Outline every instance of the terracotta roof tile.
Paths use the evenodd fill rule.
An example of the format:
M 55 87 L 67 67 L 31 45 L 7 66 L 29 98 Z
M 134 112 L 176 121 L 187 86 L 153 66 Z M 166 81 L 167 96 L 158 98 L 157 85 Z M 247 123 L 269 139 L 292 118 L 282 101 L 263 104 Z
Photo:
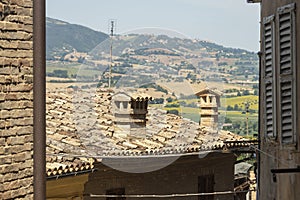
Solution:
M 188 152 L 213 149 L 222 147 L 225 140 L 240 140 L 241 137 L 226 131 L 215 131 L 206 127 L 199 127 L 198 123 L 183 118 L 179 116 L 165 113 L 166 111 L 155 108 L 149 108 L 147 116 L 148 121 L 144 130 L 144 137 L 139 137 L 134 134 L 130 134 L 123 130 L 121 125 L 114 123 L 115 117 L 112 112 L 111 97 L 114 95 L 112 90 L 103 89 L 93 90 L 92 92 L 87 89 L 79 91 L 66 90 L 50 91 L 47 92 L 46 110 L 47 116 L 47 154 L 66 153 L 72 155 L 81 155 L 89 157 L 96 157 L 100 155 L 112 156 L 115 155 L 144 155 L 148 153 L 161 154 L 168 154 L 176 152 Z M 51 161 L 47 162 L 48 176 L 68 172 L 72 170 L 80 170 L 82 165 L 74 165 L 74 161 L 66 162 L 62 160 L 58 161 L 53 158 Z

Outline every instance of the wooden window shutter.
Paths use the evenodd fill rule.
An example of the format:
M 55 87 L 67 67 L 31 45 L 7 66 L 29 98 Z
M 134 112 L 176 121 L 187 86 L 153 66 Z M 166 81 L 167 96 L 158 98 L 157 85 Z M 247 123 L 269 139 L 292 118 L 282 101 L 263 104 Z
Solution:
M 289 4 L 289 5 L 282 7 L 278 9 L 278 17 L 279 39 L 279 62 L 280 74 L 292 74 L 293 72 L 293 60 L 294 32 L 294 21 L 295 16 L 294 12 L 295 4 Z
M 280 98 L 281 106 L 280 104 L 281 110 L 280 108 L 281 118 L 281 132 L 282 142 L 285 143 L 292 143 L 293 141 L 293 127 L 294 123 L 293 116 L 293 100 L 292 102 L 293 96 L 293 83 L 292 79 L 288 78 L 280 80 L 280 90 L 281 88 L 280 94 Z
M 263 28 L 264 44 L 263 42 L 264 54 L 264 75 L 263 73 L 265 80 L 264 84 L 265 96 L 265 114 L 266 112 L 265 121 L 265 136 L 270 137 L 276 137 L 276 121 L 275 102 L 276 96 L 274 90 L 275 92 L 275 82 L 276 84 L 275 77 L 275 55 L 274 25 L 275 27 L 274 19 L 274 15 L 264 18 L 263 23 L 264 24 Z
M 275 133 L 274 126 L 275 128 L 274 118 L 275 120 L 274 113 L 274 96 L 275 96 L 273 92 L 273 82 L 271 81 L 266 81 L 265 84 L 265 109 L 266 117 L 265 121 L 266 131 L 266 136 L 271 137 L 275 137 Z
M 274 68 L 274 17 L 273 15 L 264 19 L 264 44 L 265 62 L 265 77 L 272 77 L 274 73 L 273 74 Z
M 279 65 L 279 74 L 280 78 L 279 97 L 280 124 L 281 138 L 283 144 L 290 144 L 295 142 L 295 127 L 295 116 L 296 112 L 295 107 L 296 96 L 294 76 L 295 76 L 295 37 L 295 4 L 290 4 L 285 6 L 278 9 L 278 43 Z

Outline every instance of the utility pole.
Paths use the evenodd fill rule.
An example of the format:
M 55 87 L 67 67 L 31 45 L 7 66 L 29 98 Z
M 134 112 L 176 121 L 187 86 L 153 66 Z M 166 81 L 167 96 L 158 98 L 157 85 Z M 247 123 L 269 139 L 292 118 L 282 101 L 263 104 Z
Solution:
M 248 118 L 249 108 L 249 102 L 247 101 L 248 102 L 244 102 L 245 106 L 246 121 L 246 133 L 248 137 L 249 134 L 249 122 Z
M 113 20 L 111 20 L 110 23 L 111 27 L 110 32 L 110 61 L 109 76 L 109 80 L 108 87 L 111 88 L 112 72 L 112 67 L 113 63 L 112 52 L 113 40 L 114 32 L 114 28 L 115 24 Z

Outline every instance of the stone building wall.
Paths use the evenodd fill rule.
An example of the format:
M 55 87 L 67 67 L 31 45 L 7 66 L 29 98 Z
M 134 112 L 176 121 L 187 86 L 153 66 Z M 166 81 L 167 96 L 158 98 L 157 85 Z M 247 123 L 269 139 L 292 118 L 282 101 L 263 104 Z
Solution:
M 0 199 L 33 199 L 33 44 L 32 40 L 33 32 L 33 0 L 1 0 L 0 3 Z
M 300 45 L 300 39 L 299 35 L 300 27 L 300 11 L 299 13 L 300 0 L 262 0 L 261 7 L 261 58 L 262 64 L 261 68 L 260 107 L 260 133 L 261 149 L 259 167 L 259 198 L 277 200 L 285 199 L 294 200 L 299 199 L 300 195 L 300 173 L 272 173 L 271 170 L 286 169 L 296 169 L 300 164 L 300 136 L 299 129 L 300 119 L 299 115 L 300 111 L 299 101 L 300 75 L 299 71 Z M 288 73 L 282 73 L 283 65 L 283 59 L 288 60 L 290 56 L 293 59 L 288 66 L 293 69 Z M 289 76 L 294 76 L 290 84 L 291 92 L 285 92 L 282 86 L 283 80 L 288 80 Z M 268 41 L 266 39 L 269 34 L 272 41 L 271 44 L 272 50 L 266 48 Z M 289 16 L 288 20 L 283 20 L 282 13 L 283 10 L 287 10 L 285 16 Z M 272 76 L 266 74 L 267 68 L 272 70 Z M 269 65 L 269 57 L 271 51 L 272 57 L 271 65 Z M 268 87 L 271 76 L 272 80 L 272 84 L 273 88 Z M 283 31 L 287 32 L 291 26 L 290 34 L 284 34 Z M 286 121 L 289 123 L 290 131 L 286 127 Z M 287 44 L 286 40 L 283 36 L 291 40 Z M 291 25 L 284 28 L 283 23 Z M 290 110 L 287 113 L 285 109 L 288 106 Z M 291 138 L 286 134 L 287 132 L 292 134 Z M 273 112 L 266 112 L 270 110 L 270 105 Z M 288 52 L 289 57 L 283 55 Z M 266 32 L 271 27 L 272 31 Z M 290 14 L 287 8 L 291 8 Z M 285 97 L 287 93 L 290 95 Z M 285 49 L 282 47 L 286 45 Z
M 199 158 L 198 155 L 190 156 L 183 156 L 179 158 L 174 162 L 167 166 L 158 170 L 145 173 L 128 173 L 116 170 L 101 163 L 96 163 L 95 166 L 96 171 L 89 174 L 89 178 L 84 189 L 84 194 L 88 194 L 82 198 L 86 200 L 101 199 L 101 198 L 90 197 L 93 195 L 101 195 L 110 194 L 107 192 L 116 189 L 124 189 L 124 195 L 132 195 L 143 194 L 147 195 L 184 194 L 192 194 L 206 192 L 218 192 L 233 191 L 234 169 L 234 163 L 236 159 L 234 155 L 230 153 L 212 153 L 207 155 L 203 158 Z M 119 162 L 123 169 L 127 167 L 131 169 L 142 167 L 144 169 L 150 168 L 158 164 L 158 159 L 162 163 L 168 163 L 170 158 L 154 158 L 148 160 L 143 159 L 139 160 L 125 158 L 124 160 L 119 160 L 103 161 L 107 163 Z M 206 177 L 211 175 L 214 179 L 210 181 L 206 181 L 207 184 L 211 183 L 212 191 L 206 191 L 211 186 L 201 184 L 204 183 L 198 180 L 202 177 Z M 234 198 L 232 194 L 227 194 L 225 195 L 215 195 L 213 199 L 224 200 L 233 200 Z M 177 200 L 184 199 L 195 200 L 199 199 L 198 196 L 190 196 L 186 197 L 164 198 L 167 199 Z M 142 199 L 149 200 L 154 198 L 147 197 Z M 137 198 L 129 197 L 125 199 L 135 199 Z

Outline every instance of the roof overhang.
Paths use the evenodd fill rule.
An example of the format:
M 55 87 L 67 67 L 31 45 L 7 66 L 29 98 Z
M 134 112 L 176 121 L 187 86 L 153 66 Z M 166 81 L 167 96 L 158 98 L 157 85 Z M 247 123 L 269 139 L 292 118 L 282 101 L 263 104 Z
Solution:
M 206 95 L 210 94 L 216 96 L 221 96 L 222 94 L 220 91 L 208 89 L 203 89 L 205 90 L 202 90 L 196 93 L 195 95 L 198 96 Z

